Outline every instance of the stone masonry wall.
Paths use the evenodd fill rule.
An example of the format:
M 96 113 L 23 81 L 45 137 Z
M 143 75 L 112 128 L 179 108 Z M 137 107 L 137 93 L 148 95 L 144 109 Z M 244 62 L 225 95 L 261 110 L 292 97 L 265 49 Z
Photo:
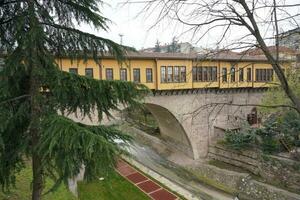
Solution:
M 248 150 L 238 151 L 230 149 L 218 144 L 214 146 L 209 146 L 209 152 L 208 157 L 211 159 L 221 161 L 245 169 L 254 174 L 258 175 L 263 178 L 266 182 L 274 184 L 289 189 L 293 191 L 300 191 L 300 162 L 295 161 L 290 159 L 277 156 L 265 155 L 259 151 L 252 151 Z
M 192 147 L 195 159 L 202 157 L 203 158 L 207 156 L 210 142 L 210 138 L 214 137 L 214 126 L 221 127 L 236 126 L 241 120 L 245 120 L 253 107 L 245 106 L 237 106 L 225 105 L 228 104 L 244 105 L 249 104 L 259 104 L 263 95 L 265 90 L 249 89 L 223 90 L 211 90 L 189 91 L 177 94 L 176 95 L 167 93 L 146 98 L 146 103 L 156 104 L 170 111 L 176 118 L 183 128 L 188 137 Z

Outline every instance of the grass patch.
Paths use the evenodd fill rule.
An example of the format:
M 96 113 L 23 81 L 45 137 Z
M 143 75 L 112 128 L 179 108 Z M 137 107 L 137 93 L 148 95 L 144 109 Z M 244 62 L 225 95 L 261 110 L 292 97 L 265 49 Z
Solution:
M 31 190 L 32 174 L 31 167 L 28 166 L 19 173 L 16 178 L 16 188 L 12 188 L 10 192 L 8 193 L 4 193 L 0 190 L 0 199 L 3 200 L 26 200 L 31 199 Z M 68 190 L 64 184 L 62 184 L 55 192 L 47 194 L 48 195 L 43 196 L 42 200 L 74 200 L 78 199 L 74 197 Z M 53 181 L 47 178 L 46 182 L 46 186 L 44 190 L 44 192 L 48 191 L 51 187 L 53 185 Z
M 123 199 L 138 200 L 150 200 L 150 198 L 135 186 L 117 173 L 113 173 L 108 177 L 106 177 L 103 181 L 97 180 L 90 183 L 82 182 L 78 182 L 79 199 L 86 200 L 93 200 L 97 199 L 106 200 L 119 200 Z
M 117 173 L 113 173 L 109 177 L 102 181 L 96 180 L 90 183 L 79 182 L 78 187 L 79 195 L 79 199 L 75 197 L 67 188 L 63 183 L 55 192 L 46 195 L 41 198 L 44 200 L 93 200 L 97 199 L 106 200 L 118 200 L 122 199 L 139 200 L 150 200 L 150 198 L 131 183 Z M 0 200 L 26 200 L 31 199 L 31 194 L 32 170 L 30 166 L 28 166 L 17 175 L 16 180 L 16 187 L 11 189 L 10 193 L 4 193 L 0 190 Z M 46 186 L 43 192 L 49 191 L 54 182 L 50 179 L 46 179 Z

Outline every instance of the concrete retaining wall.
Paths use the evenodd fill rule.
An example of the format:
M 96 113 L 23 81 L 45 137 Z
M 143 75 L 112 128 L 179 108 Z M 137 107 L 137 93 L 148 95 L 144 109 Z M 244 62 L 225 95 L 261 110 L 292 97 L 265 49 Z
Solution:
M 230 171 L 229 170 L 221 169 L 217 167 L 205 164 L 202 164 L 193 168 L 186 168 L 191 172 L 199 179 L 204 182 L 217 188 L 230 193 L 237 195 L 243 199 L 250 200 L 300 200 L 300 195 L 283 190 L 276 187 L 253 180 L 249 174 Z
M 272 184 L 279 185 L 284 188 L 289 189 L 293 191 L 300 191 L 300 162 L 295 161 L 290 159 L 277 156 L 265 155 L 259 151 L 251 151 L 249 150 L 237 151 L 227 148 L 221 145 L 216 144 L 215 146 L 210 146 L 208 155 L 210 159 L 221 161 L 228 164 L 243 168 L 256 175 L 258 175 L 267 182 Z

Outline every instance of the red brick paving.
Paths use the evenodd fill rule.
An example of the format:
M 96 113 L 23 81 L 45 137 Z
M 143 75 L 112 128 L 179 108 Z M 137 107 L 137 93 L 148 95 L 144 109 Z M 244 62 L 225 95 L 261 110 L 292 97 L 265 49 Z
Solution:
M 164 189 L 160 189 L 162 190 L 159 190 L 150 194 L 151 197 L 155 200 L 176 200 L 177 198 L 177 197 L 168 191 Z
M 144 182 L 137 185 L 140 189 L 146 193 L 150 193 L 155 191 L 161 188 L 161 187 L 152 181 L 150 180 L 148 180 Z
M 138 172 L 134 172 L 136 173 L 131 174 L 125 177 L 135 184 L 143 182 L 147 180 L 148 178 L 144 176 L 140 173 Z
M 119 160 L 117 164 L 117 168 L 116 169 L 118 173 L 134 184 L 142 191 L 150 197 L 151 199 L 156 200 L 175 200 L 179 199 L 177 196 L 167 190 L 167 189 L 163 188 L 147 177 L 145 176 L 134 168 L 132 167 L 126 162 L 122 160 Z
M 136 170 L 132 168 L 133 167 L 126 165 L 128 166 L 124 166 L 118 169 L 119 173 L 124 176 L 127 176 L 136 172 Z

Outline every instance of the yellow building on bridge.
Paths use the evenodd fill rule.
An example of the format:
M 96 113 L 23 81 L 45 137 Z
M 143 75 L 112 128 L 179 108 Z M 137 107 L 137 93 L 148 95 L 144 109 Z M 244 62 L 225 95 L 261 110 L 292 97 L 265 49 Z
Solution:
M 104 56 L 100 58 L 98 64 L 93 59 L 81 60 L 72 60 L 64 58 L 58 60 L 59 67 L 64 71 L 92 77 L 96 79 L 134 81 L 145 85 L 152 90 L 173 90 L 211 88 L 259 88 L 272 86 L 277 81 L 272 68 L 264 56 L 257 56 L 241 55 L 230 53 L 221 53 L 211 56 L 205 56 L 197 54 L 163 53 L 152 53 L 138 52 L 134 53 L 128 53 L 124 62 L 120 63 L 111 56 Z M 289 61 L 284 61 L 283 68 L 287 68 Z

